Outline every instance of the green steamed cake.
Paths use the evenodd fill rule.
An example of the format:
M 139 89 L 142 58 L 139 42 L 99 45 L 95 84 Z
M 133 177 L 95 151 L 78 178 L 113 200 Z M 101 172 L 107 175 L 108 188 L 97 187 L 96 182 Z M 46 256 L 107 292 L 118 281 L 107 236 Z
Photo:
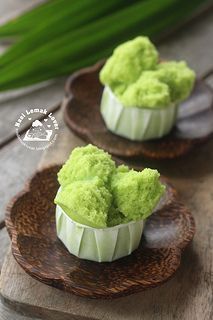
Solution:
M 195 80 L 195 75 L 194 71 L 190 69 L 184 61 L 177 62 L 173 61 L 167 62 L 158 62 L 158 52 L 154 46 L 147 37 L 137 37 L 137 38 L 119 45 L 114 51 L 112 56 L 109 58 L 100 72 L 100 80 L 102 84 L 109 87 L 124 107 L 158 108 L 170 106 L 172 103 L 176 103 L 182 101 L 188 97 L 193 87 Z
M 80 180 L 85 180 L 90 179 L 96 176 L 103 180 L 104 183 L 108 183 L 110 177 L 115 169 L 115 164 L 110 155 L 102 150 L 92 145 L 88 145 L 85 147 L 78 147 L 74 149 L 69 158 L 58 173 L 58 179 L 61 186 L 64 186 L 72 182 Z
M 148 71 L 143 72 L 139 79 L 134 83 L 129 85 L 125 92 L 120 96 L 120 101 L 127 107 L 136 106 L 136 107 L 159 108 L 168 106 L 176 102 L 181 101 L 187 98 L 193 87 L 195 79 L 195 74 L 192 70 L 188 68 L 185 62 L 176 62 L 173 61 L 169 62 L 159 63 L 156 70 Z
M 132 170 L 128 172 L 119 172 L 113 176 L 112 181 L 112 189 L 114 200 L 115 205 L 124 216 L 129 219 L 129 221 L 133 220 L 134 221 L 147 218 L 155 207 L 160 199 L 160 198 L 164 192 L 165 188 L 159 181 L 159 174 L 157 170 L 153 170 L 148 168 L 140 172 Z
M 187 64 L 183 61 L 178 62 L 172 61 L 168 62 L 159 63 L 156 70 L 158 71 L 160 80 L 168 85 L 170 89 L 171 99 L 173 101 L 182 101 L 187 98 L 193 87 L 195 79 L 195 75 L 194 71 L 188 68 Z
M 64 211 L 69 216 L 76 222 L 96 228 L 104 228 L 126 223 L 128 222 L 146 218 L 151 214 L 153 209 L 162 195 L 165 187 L 159 182 L 159 174 L 157 170 L 145 169 L 141 172 L 130 170 L 127 166 L 123 165 L 116 167 L 114 162 L 108 154 L 94 146 L 88 144 L 88 146 L 75 149 L 65 164 L 59 172 L 58 177 L 61 188 L 56 196 L 55 201 Z
M 129 167 L 126 165 L 119 165 L 116 169 L 116 170 L 115 174 L 125 172 L 129 172 Z
M 119 210 L 118 207 L 117 209 L 113 203 L 108 212 L 107 227 L 112 227 L 117 225 L 124 224 L 129 222 L 129 219 L 124 216 Z
M 142 71 L 151 69 L 155 68 L 158 60 L 158 52 L 154 46 L 147 37 L 140 36 L 134 39 L 124 43 L 120 45 L 114 50 L 113 54 L 107 61 L 102 69 L 100 73 L 100 80 L 104 85 L 108 85 L 115 94 L 119 95 L 123 93 L 128 85 L 136 81 L 140 76 Z
M 146 77 L 142 75 L 137 81 L 129 86 L 120 98 L 120 101 L 127 107 L 140 107 L 145 106 L 148 108 L 159 108 L 168 106 L 171 102 L 170 95 L 170 91 L 168 85 L 160 81 L 155 77 Z
M 87 225 L 96 228 L 103 228 L 107 227 L 107 214 L 111 206 L 112 200 L 112 196 L 111 194 L 98 177 L 89 180 L 77 181 L 63 187 L 61 191 L 59 191 L 55 199 L 55 203 L 59 205 L 73 220 L 84 225 Z

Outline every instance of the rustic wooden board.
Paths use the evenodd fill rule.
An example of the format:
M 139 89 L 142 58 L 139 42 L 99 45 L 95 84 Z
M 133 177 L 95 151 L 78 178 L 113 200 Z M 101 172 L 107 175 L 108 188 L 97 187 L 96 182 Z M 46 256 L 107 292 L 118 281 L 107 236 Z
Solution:
M 9 246 L 10 244 L 10 240 L 9 236 L 5 227 L 1 230 L 0 231 L 0 273 L 1 271 L 1 270 L 3 262 L 5 256 L 8 251 Z
M 193 157 L 187 164 L 185 160 L 186 169 L 183 169 L 183 163 L 175 164 L 173 170 L 174 174 L 170 174 L 171 180 L 180 191 L 181 197 L 193 212 L 197 223 L 197 232 L 192 246 L 187 248 L 183 256 L 181 267 L 174 278 L 169 282 L 161 287 L 131 296 L 110 301 L 91 300 L 77 297 L 47 286 L 33 279 L 24 272 L 15 261 L 10 252 L 2 268 L 1 287 L 1 293 L 5 302 L 15 309 L 26 313 L 32 316 L 39 316 L 45 319 L 90 319 L 121 320 L 130 319 L 139 320 L 165 319 L 163 320 L 177 319 L 210 320 L 212 308 L 211 303 L 211 296 L 212 252 L 210 244 L 212 240 L 211 224 L 213 223 L 212 214 L 212 204 L 213 192 L 212 188 L 213 178 L 213 147 L 212 142 L 206 145 L 203 152 Z M 45 153 L 40 168 L 55 161 L 54 156 L 57 152 L 57 161 L 64 161 L 73 146 L 80 143 L 65 127 L 61 131 L 62 143 L 60 137 L 54 147 Z M 183 177 L 187 171 L 187 176 Z M 174 173 L 178 172 L 178 176 Z
M 22 145 L 19 141 L 15 140 L 10 144 L 4 147 L 0 152 L 0 161 L 2 165 L 0 167 L 1 186 L 0 195 L 1 200 L 0 203 L 0 221 L 4 220 L 5 208 L 10 198 L 16 194 L 19 190 L 23 188 L 27 178 L 29 178 L 35 170 L 41 157 L 42 151 L 33 151 L 28 149 Z
M 0 320 L 35 320 L 38 318 L 32 318 L 26 317 L 12 310 L 8 307 L 5 305 L 0 301 Z

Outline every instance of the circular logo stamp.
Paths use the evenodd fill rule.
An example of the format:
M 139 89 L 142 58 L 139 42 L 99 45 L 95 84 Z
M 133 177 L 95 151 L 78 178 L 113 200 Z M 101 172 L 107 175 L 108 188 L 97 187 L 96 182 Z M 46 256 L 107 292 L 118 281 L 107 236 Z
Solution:
M 23 145 L 29 149 L 34 150 L 44 150 L 51 146 L 55 141 L 57 137 L 59 128 L 58 123 L 56 119 L 52 113 L 48 113 L 46 109 L 39 108 L 36 108 L 23 111 L 20 116 L 15 123 L 16 134 L 19 140 Z

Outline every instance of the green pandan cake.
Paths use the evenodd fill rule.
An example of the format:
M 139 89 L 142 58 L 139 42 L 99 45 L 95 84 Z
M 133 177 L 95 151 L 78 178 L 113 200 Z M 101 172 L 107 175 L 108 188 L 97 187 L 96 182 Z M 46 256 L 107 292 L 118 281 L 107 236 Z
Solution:
M 145 169 L 141 172 L 131 170 L 126 166 L 116 166 L 110 155 L 92 145 L 74 149 L 69 158 L 57 175 L 60 185 L 59 190 L 55 198 L 56 208 L 56 220 L 57 234 L 70 252 L 75 255 L 81 258 L 102 262 L 103 261 L 112 261 L 129 254 L 138 247 L 142 233 L 144 221 L 154 210 L 164 192 L 165 187 L 159 182 L 159 174 L 157 170 Z
M 106 62 L 100 73 L 100 80 L 104 86 L 101 104 L 101 113 L 108 129 L 117 134 L 132 140 L 147 140 L 161 137 L 169 132 L 175 124 L 177 112 L 178 104 L 189 96 L 194 84 L 195 78 L 195 74 L 187 65 L 184 61 L 178 62 L 173 61 L 167 62 L 160 62 L 157 50 L 147 37 L 138 37 L 119 46 L 114 50 L 112 55 Z
M 112 174 L 116 168 L 115 164 L 110 155 L 106 153 L 102 150 L 95 147 L 95 146 L 90 145 L 84 148 L 80 147 L 75 148 L 72 152 L 69 158 L 62 168 L 58 174 L 58 179 L 61 186 L 69 185 L 71 183 L 75 181 L 89 180 L 95 177 L 99 177 L 101 181 L 102 180 L 104 184 L 108 183 Z
M 110 87 L 113 92 L 118 96 L 122 95 L 130 84 L 134 83 L 140 76 L 142 71 L 154 69 L 156 66 L 159 58 L 157 50 L 147 37 L 138 37 L 133 40 L 124 43 L 120 45 L 114 50 L 113 54 L 107 61 L 100 74 L 100 79 L 102 83 Z

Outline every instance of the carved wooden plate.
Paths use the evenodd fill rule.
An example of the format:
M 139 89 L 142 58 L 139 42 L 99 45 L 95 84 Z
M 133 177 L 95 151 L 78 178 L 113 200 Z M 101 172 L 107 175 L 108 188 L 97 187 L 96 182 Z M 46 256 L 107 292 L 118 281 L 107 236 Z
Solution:
M 135 142 L 119 136 L 112 133 L 107 129 L 100 113 L 100 104 L 103 88 L 99 80 L 99 72 L 105 62 L 101 61 L 94 66 L 78 71 L 69 78 L 66 84 L 66 93 L 67 97 L 64 104 L 64 119 L 69 128 L 86 141 L 92 143 L 114 155 L 120 157 L 138 157 L 143 156 L 154 159 L 169 159 L 176 158 L 187 153 L 199 144 L 203 143 L 211 136 L 213 129 L 213 95 L 212 91 L 205 82 L 201 80 L 197 81 L 194 90 L 189 98 L 179 107 L 179 117 L 176 126 L 170 134 L 160 139 L 152 140 L 145 142 Z
M 70 254 L 56 235 L 55 222 L 55 206 L 53 202 L 58 186 L 56 175 L 60 167 L 54 166 L 36 173 L 23 192 L 15 197 L 7 208 L 6 219 L 7 229 L 12 239 L 12 251 L 15 258 L 24 270 L 33 277 L 42 282 L 77 295 L 93 298 L 113 298 L 127 295 L 160 285 L 169 279 L 175 272 L 180 264 L 182 251 L 192 239 L 195 231 L 195 225 L 193 217 L 186 207 L 178 200 L 176 192 L 165 179 L 161 181 L 167 185 L 166 195 L 154 213 L 147 219 L 140 247 L 129 256 L 110 263 L 99 263 L 80 259 Z

